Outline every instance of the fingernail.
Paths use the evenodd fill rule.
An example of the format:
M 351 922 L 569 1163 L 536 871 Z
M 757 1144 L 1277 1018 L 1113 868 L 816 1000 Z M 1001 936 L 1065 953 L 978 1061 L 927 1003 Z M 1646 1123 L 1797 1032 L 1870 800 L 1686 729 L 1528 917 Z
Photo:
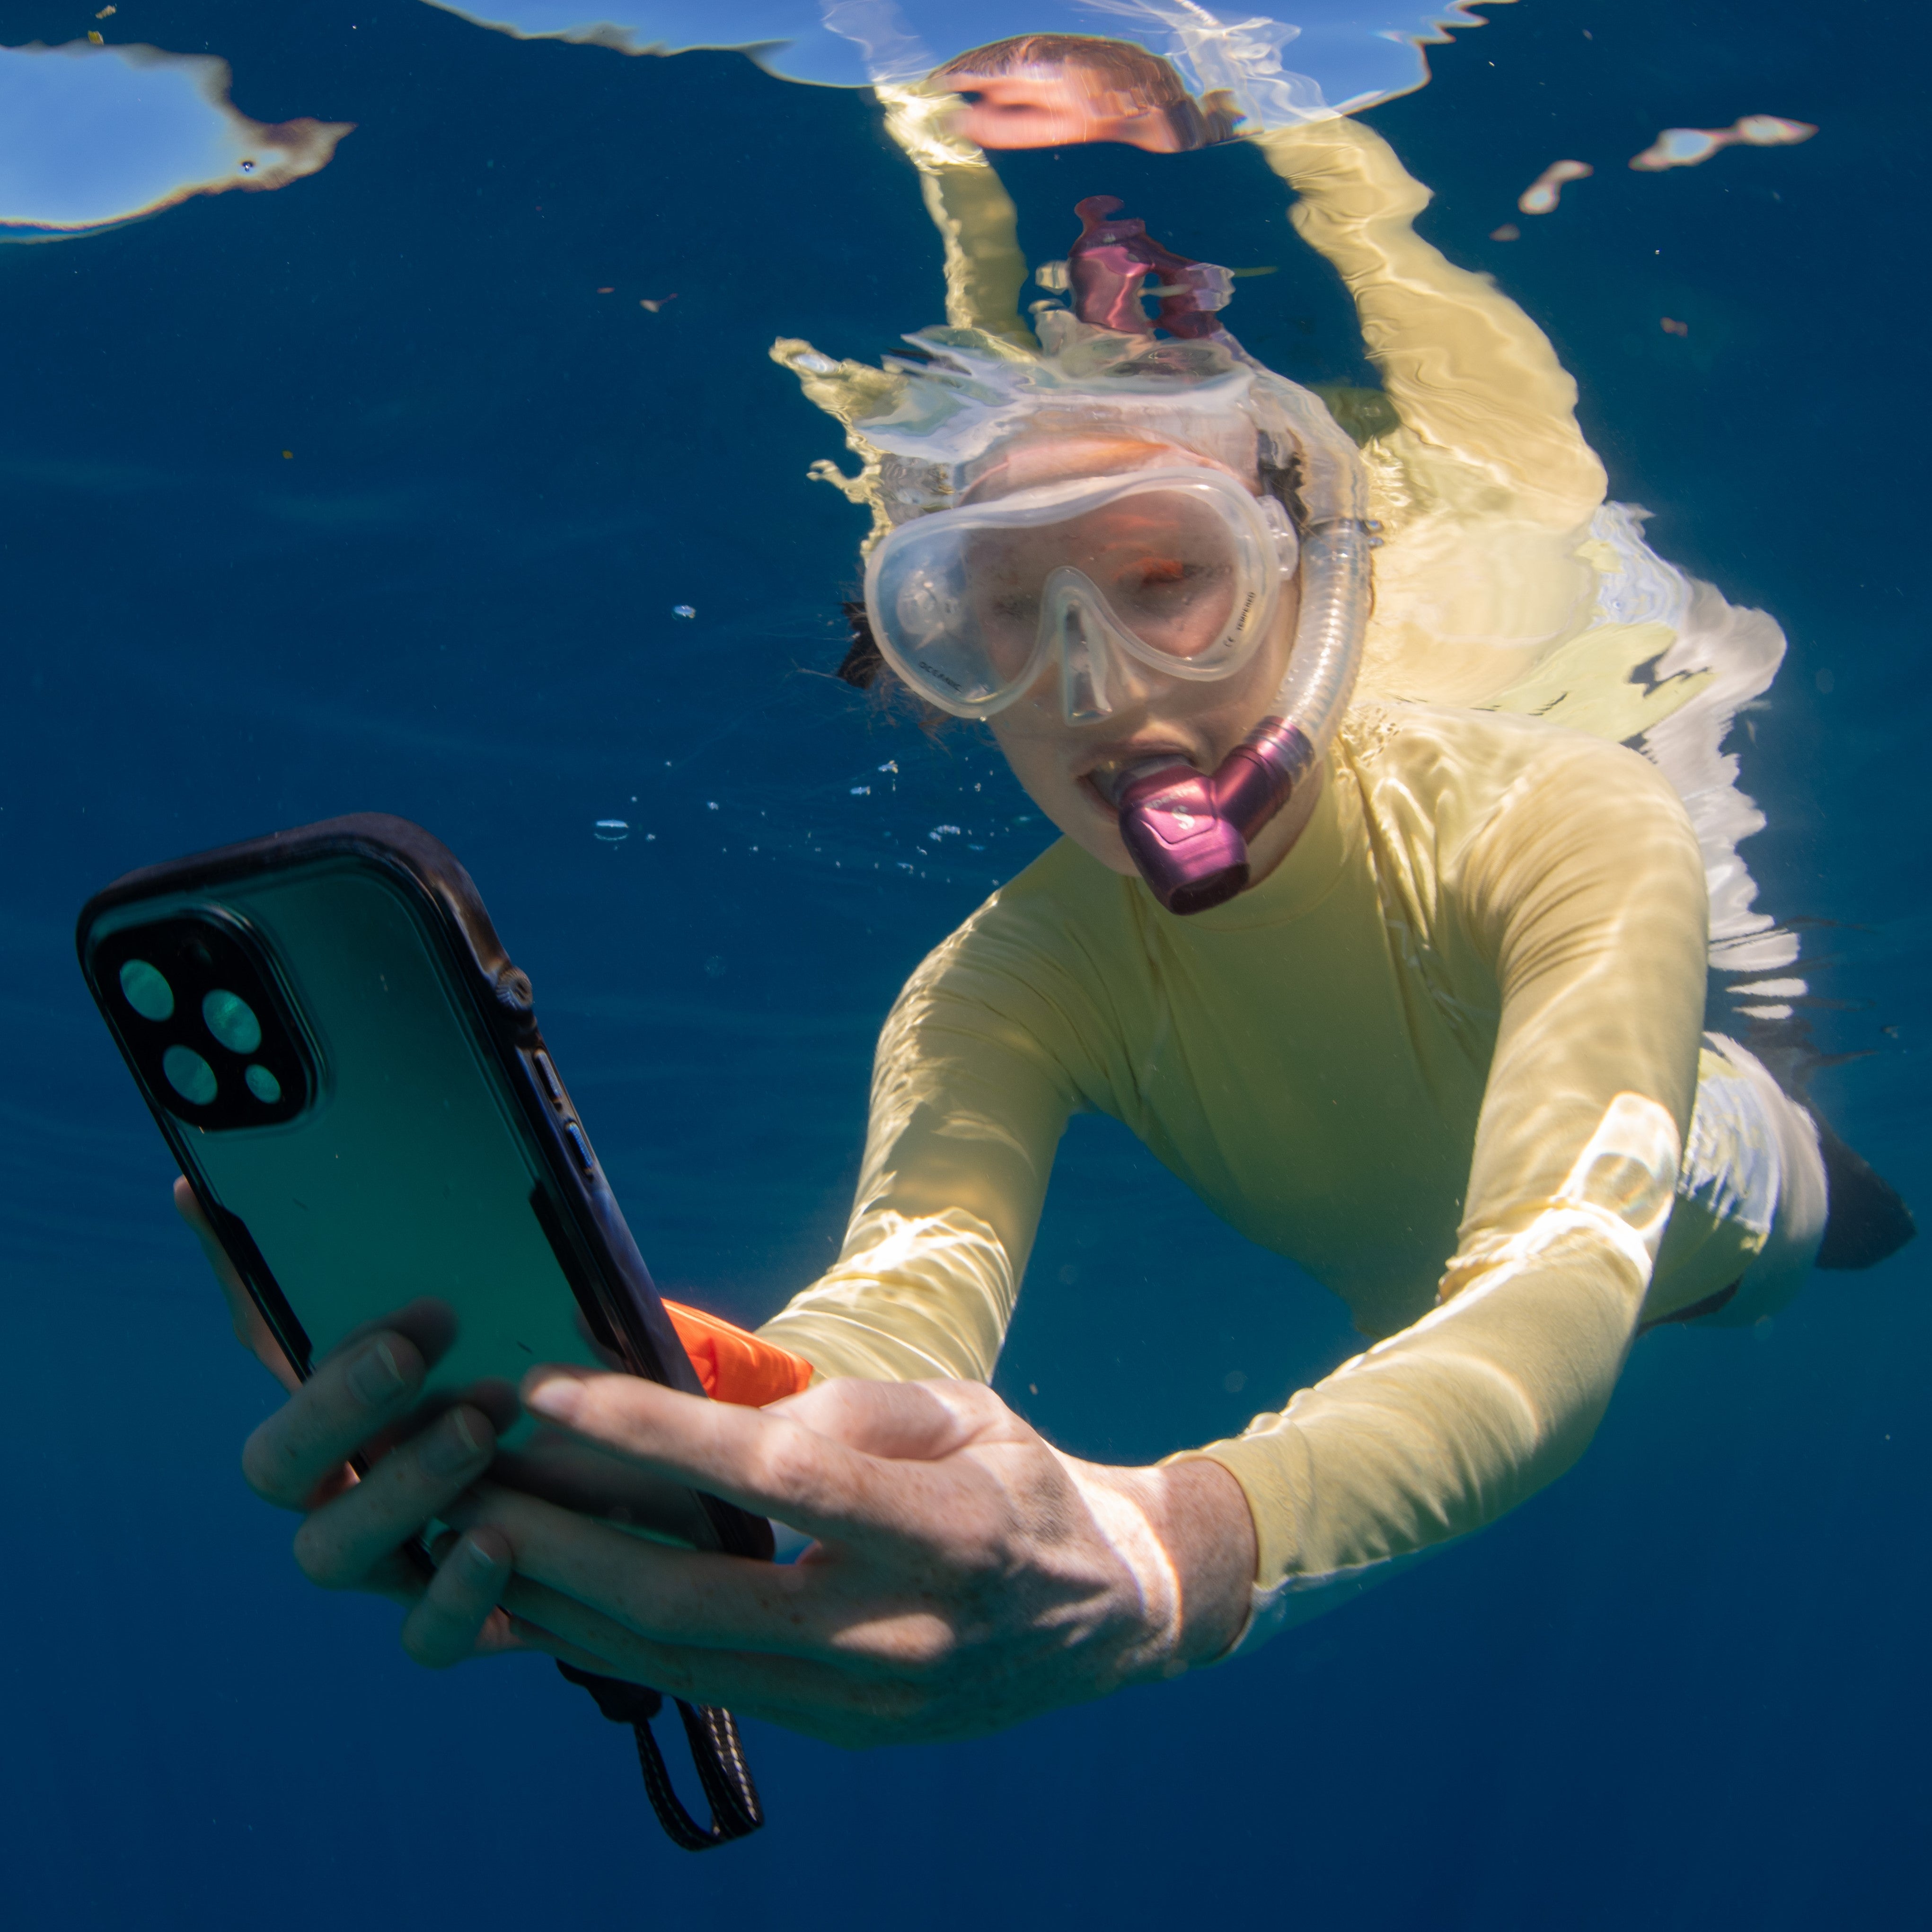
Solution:
M 509 1566 L 482 1544 L 472 1536 L 466 1535 L 462 1538 L 453 1555 L 468 1577 L 480 1581 L 500 1574 Z
M 581 1406 L 583 1385 L 573 1377 L 554 1376 L 526 1388 L 524 1393 L 524 1405 L 534 1412 L 550 1420 L 568 1424 L 574 1419 Z
M 375 1407 L 393 1398 L 405 1385 L 405 1378 L 390 1344 L 386 1340 L 379 1340 L 364 1352 L 349 1369 L 345 1377 L 352 1394 L 367 1406 Z
M 482 1451 L 482 1445 L 470 1425 L 470 1412 L 460 1408 L 441 1420 L 424 1439 L 420 1454 L 421 1465 L 427 1473 L 438 1477 L 452 1475 L 473 1462 Z

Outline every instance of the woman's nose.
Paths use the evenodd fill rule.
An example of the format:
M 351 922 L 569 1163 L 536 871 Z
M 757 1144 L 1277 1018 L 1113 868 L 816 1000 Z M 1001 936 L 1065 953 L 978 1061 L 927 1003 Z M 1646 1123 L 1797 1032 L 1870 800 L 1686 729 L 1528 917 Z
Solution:
M 1033 702 L 1044 710 L 1050 701 L 1044 687 L 1057 660 L 1059 706 L 1065 723 L 1076 728 L 1112 720 L 1120 711 L 1144 701 L 1147 694 L 1143 680 L 1132 660 L 1114 646 L 1104 618 L 1087 596 L 1064 593 L 1049 601 L 1054 615 L 1054 632 L 1040 685 L 1033 694 Z

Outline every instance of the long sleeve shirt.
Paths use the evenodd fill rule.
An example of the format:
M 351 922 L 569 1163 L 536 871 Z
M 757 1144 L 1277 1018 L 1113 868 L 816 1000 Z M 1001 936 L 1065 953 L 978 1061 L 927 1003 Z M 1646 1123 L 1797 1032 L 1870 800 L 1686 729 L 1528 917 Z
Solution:
M 1738 1279 L 1766 1235 L 1726 1171 L 1744 1156 L 1718 1108 L 1691 1124 L 1698 1092 L 1732 1071 L 1701 1039 L 1710 891 L 1684 806 L 1654 766 L 1618 746 L 1686 700 L 1688 682 L 1621 677 L 1670 640 L 1641 622 L 1606 641 L 1591 534 L 1604 477 L 1574 422 L 1575 388 L 1536 327 L 1485 279 L 1448 264 L 1409 224 L 1427 198 L 1371 130 L 1332 120 L 1261 137 L 1268 164 L 1298 191 L 1292 220 L 1349 287 L 1384 386 L 1384 418 L 1364 442 L 1384 533 L 1364 691 L 1329 760 L 1313 820 L 1274 873 L 1230 904 L 1182 920 L 1064 840 L 988 901 L 913 976 L 881 1035 L 862 1180 L 839 1260 L 763 1331 L 830 1376 L 989 1377 L 1015 1302 L 1063 1126 L 1080 1107 L 1118 1117 L 1237 1229 L 1299 1263 L 1343 1298 L 1371 1347 L 1235 1438 L 1202 1448 L 1241 1484 L 1257 1526 L 1260 1590 L 1295 1589 L 1358 1574 L 1480 1526 L 1556 1476 L 1588 1442 L 1640 1323 L 1697 1304 Z M 928 195 L 944 203 L 953 320 L 968 323 L 974 290 L 1012 284 L 1010 208 L 975 240 L 998 185 L 982 160 L 948 153 Z M 1572 676 L 1564 647 L 1589 631 L 1588 674 Z

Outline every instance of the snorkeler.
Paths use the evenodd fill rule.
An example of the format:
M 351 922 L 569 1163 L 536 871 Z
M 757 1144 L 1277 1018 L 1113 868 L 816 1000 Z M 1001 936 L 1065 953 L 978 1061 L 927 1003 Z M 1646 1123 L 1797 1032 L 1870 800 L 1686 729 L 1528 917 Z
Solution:
M 251 1440 L 246 1466 L 262 1493 L 304 1514 L 298 1556 L 317 1581 L 406 1597 L 405 1643 L 425 1663 L 516 1647 L 849 1743 L 957 1737 L 1223 1657 L 1514 1506 L 1582 1453 L 1637 1335 L 1659 1322 L 1758 1320 L 1798 1292 L 1832 1223 L 1839 1265 L 1868 1265 L 1910 1237 L 1910 1217 L 1875 1177 L 1849 1168 L 1750 1052 L 1703 1027 L 1713 912 L 1740 945 L 1782 943 L 1739 904 L 1665 772 L 1619 742 L 1687 716 L 1714 680 L 1622 692 L 1576 666 L 1652 661 L 1696 634 L 1757 639 L 1747 614 L 1693 607 L 1679 635 L 1629 587 L 1642 557 L 1603 510 L 1603 472 L 1575 428 L 1573 386 L 1527 317 L 1412 236 L 1420 193 L 1367 130 L 1325 122 L 1269 150 L 1300 194 L 1296 226 L 1342 268 L 1387 388 L 1360 453 L 1316 398 L 1251 360 L 1222 326 L 1215 277 L 1165 280 L 1166 338 L 1129 297 L 1150 270 L 1196 268 L 1090 205 L 1066 273 L 1073 305 L 1040 313 L 1037 349 L 991 329 L 932 329 L 880 370 L 784 341 L 773 352 L 843 424 L 861 470 L 842 485 L 873 514 L 854 680 L 892 680 L 935 712 L 982 720 L 1061 839 L 972 915 L 912 976 L 881 1034 L 859 1193 L 838 1261 L 761 1331 L 764 1388 L 811 1385 L 762 1407 L 704 1402 L 617 1375 L 538 1369 L 527 1404 L 555 1424 L 797 1528 L 812 1544 L 781 1567 L 663 1548 L 488 1484 L 489 1418 L 464 1405 L 349 1479 L 346 1459 L 410 1411 L 434 1343 L 410 1316 L 326 1364 Z M 1232 1224 L 1340 1294 L 1370 1346 L 1240 1436 L 1138 1469 L 1089 1464 L 1055 1450 L 986 1388 L 1016 1300 L 1062 1129 L 1078 1108 L 1113 1114 Z M 458 1526 L 427 1588 L 402 1573 L 395 1552 L 434 1517 Z M 1378 533 L 1372 616 L 1360 565 Z

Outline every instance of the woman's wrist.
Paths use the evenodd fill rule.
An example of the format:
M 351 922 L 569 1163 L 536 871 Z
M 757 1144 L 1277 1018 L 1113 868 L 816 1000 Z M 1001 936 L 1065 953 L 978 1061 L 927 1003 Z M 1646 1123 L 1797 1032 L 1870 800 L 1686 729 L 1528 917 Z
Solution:
M 1180 1626 L 1174 1656 L 1186 1668 L 1214 1662 L 1226 1654 L 1241 1636 L 1250 1614 L 1258 1552 L 1256 1534 L 1246 1495 L 1232 1473 L 1210 1458 L 1192 1457 L 1148 1472 L 1159 1484 L 1161 1498 L 1156 1526 L 1179 1580 Z

